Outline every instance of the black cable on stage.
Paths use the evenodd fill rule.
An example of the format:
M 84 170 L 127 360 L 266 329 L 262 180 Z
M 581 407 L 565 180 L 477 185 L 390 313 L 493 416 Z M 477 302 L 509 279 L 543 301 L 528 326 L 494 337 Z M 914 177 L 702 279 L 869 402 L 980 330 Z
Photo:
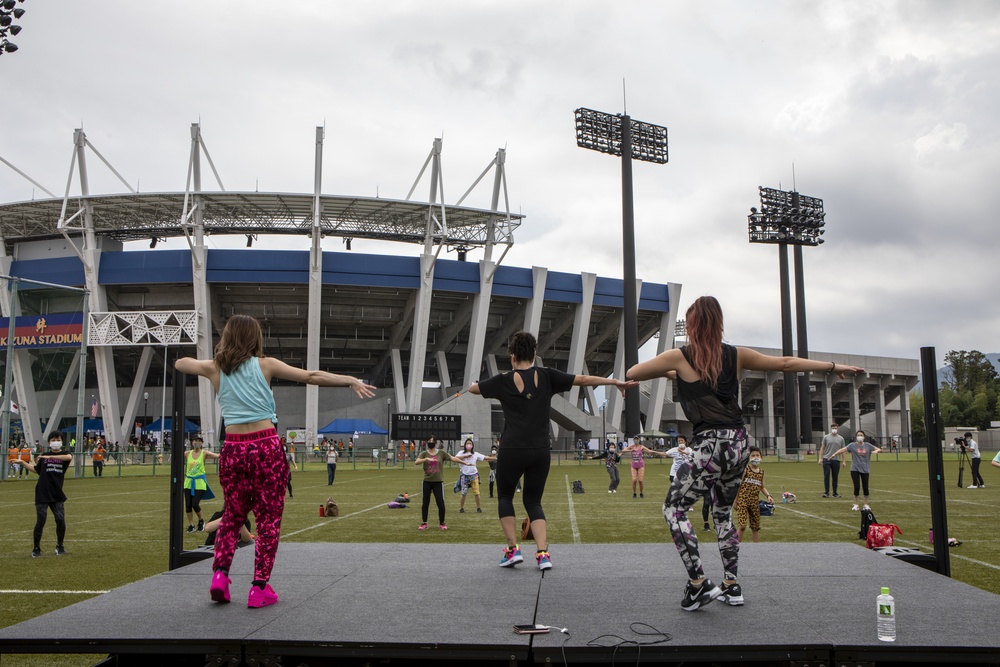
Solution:
M 647 646 L 661 644 L 672 640 L 672 636 L 668 633 L 661 631 L 646 623 L 640 622 L 632 622 L 628 629 L 634 634 L 645 637 L 657 637 L 659 639 L 643 641 L 628 639 L 612 634 L 601 635 L 587 642 L 588 647 L 614 648 L 611 664 L 614 666 L 618 649 L 627 646 L 635 646 L 637 650 L 636 666 L 640 662 L 642 646 Z M 612 643 L 602 643 L 603 639 L 613 639 L 618 641 Z M 568 665 L 564 651 L 563 653 L 564 665 Z

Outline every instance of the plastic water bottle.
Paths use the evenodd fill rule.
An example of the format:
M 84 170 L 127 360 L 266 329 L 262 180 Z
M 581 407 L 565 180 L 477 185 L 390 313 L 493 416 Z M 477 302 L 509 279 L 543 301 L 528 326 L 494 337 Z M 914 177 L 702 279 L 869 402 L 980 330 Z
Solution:
M 896 625 L 894 599 L 889 593 L 889 587 L 881 587 L 881 593 L 877 598 L 877 633 L 879 641 L 892 642 L 896 641 Z

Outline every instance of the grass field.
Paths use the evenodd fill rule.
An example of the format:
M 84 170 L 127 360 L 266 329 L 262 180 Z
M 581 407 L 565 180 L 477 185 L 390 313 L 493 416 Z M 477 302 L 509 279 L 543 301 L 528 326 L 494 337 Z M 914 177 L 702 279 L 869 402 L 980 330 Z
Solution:
M 67 556 L 55 557 L 55 527 L 50 515 L 42 542 L 43 558 L 31 559 L 34 479 L 5 481 L 0 487 L 7 522 L 6 539 L 0 542 L 3 582 L 0 586 L 0 628 L 86 599 L 93 595 L 167 570 L 168 476 L 158 475 L 67 479 Z M 449 531 L 418 531 L 421 473 L 408 464 L 397 469 L 341 462 L 333 488 L 327 487 L 325 465 L 309 461 L 304 471 L 293 474 L 294 498 L 286 500 L 281 539 L 288 542 L 381 542 L 470 543 L 496 545 L 495 552 L 484 549 L 484 558 L 500 557 L 502 539 L 496 515 L 496 502 L 483 484 L 483 514 L 477 514 L 473 497 L 467 498 L 466 514 L 458 514 L 459 497 L 445 484 Z M 557 565 L 559 543 L 663 543 L 663 558 L 679 561 L 659 509 L 668 486 L 669 462 L 650 461 L 646 469 L 646 498 L 632 499 L 627 465 L 620 466 L 623 480 L 617 495 L 606 494 L 608 477 L 601 462 L 562 461 L 552 466 L 544 501 L 554 559 Z M 845 469 L 840 478 L 841 499 L 822 499 L 822 468 L 814 462 L 778 462 L 771 456 L 764 461 L 765 483 L 777 500 L 783 490 L 797 494 L 796 504 L 776 504 L 775 516 L 762 518 L 762 540 L 782 542 L 859 542 L 859 515 L 851 510 L 851 481 Z M 1000 595 L 1000 542 L 997 538 L 1000 473 L 985 464 L 986 489 L 960 489 L 956 487 L 957 461 L 946 460 L 949 534 L 964 543 L 950 550 L 952 575 L 956 579 Z M 879 522 L 898 524 L 904 533 L 896 538 L 896 545 L 921 547 L 928 552 L 929 513 L 927 461 L 891 459 L 872 462 L 871 505 Z M 97 656 L 4 656 L 0 659 L 2 667 L 36 665 L 92 665 Z M 720 569 L 713 532 L 698 530 L 709 571 Z M 318 507 L 331 494 L 342 508 L 338 519 L 319 518 Z M 409 509 L 389 510 L 384 505 L 404 490 L 415 497 Z M 222 505 L 219 498 L 202 504 L 206 518 Z M 202 543 L 204 535 L 185 534 L 186 548 Z M 570 494 L 573 480 L 582 480 L 586 494 Z M 446 471 L 446 481 L 457 479 L 457 467 Z M 700 529 L 700 504 L 691 517 Z M 210 474 L 210 483 L 221 497 L 217 478 Z M 436 508 L 431 504 L 431 524 L 436 521 Z M 619 553 L 627 559 L 627 545 Z

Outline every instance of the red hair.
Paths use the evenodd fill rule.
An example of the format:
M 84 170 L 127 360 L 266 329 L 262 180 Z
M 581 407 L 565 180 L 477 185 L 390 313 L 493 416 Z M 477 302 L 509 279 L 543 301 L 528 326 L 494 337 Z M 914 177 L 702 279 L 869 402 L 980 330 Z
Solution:
M 718 378 L 722 371 L 722 350 L 723 314 L 717 299 L 711 296 L 704 296 L 697 299 L 686 312 L 687 345 L 692 365 L 702 381 L 713 388 L 717 388 Z

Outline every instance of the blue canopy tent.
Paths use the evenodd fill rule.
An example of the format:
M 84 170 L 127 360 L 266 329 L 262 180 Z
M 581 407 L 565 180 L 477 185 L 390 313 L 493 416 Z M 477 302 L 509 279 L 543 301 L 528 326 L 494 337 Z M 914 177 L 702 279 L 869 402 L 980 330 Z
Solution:
M 161 421 L 164 421 L 162 430 L 167 431 L 172 431 L 172 418 L 167 418 L 164 420 L 157 420 L 148 425 L 143 428 L 144 431 L 155 432 L 159 432 L 161 429 Z M 200 431 L 200 427 L 189 420 L 185 419 L 184 429 L 187 433 Z
M 381 435 L 386 435 L 389 433 L 370 419 L 336 419 L 317 431 L 320 434 L 352 434 L 356 433 L 364 435 L 372 434 Z
M 85 432 L 104 432 L 104 423 L 102 418 L 90 418 L 84 419 L 83 428 Z M 76 427 L 75 423 L 71 423 L 61 429 L 62 432 L 76 432 Z

